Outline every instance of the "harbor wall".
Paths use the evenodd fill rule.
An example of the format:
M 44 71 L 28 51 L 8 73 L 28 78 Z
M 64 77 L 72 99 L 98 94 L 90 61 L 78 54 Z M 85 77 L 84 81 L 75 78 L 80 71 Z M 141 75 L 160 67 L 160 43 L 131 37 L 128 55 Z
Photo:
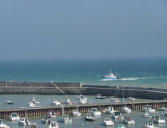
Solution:
M 165 89 L 152 88 L 136 87 L 122 87 L 118 86 L 102 85 L 89 85 L 78 83 L 55 83 L 49 82 L 51 83 L 30 82 L 0 82 L 0 94 L 47 94 L 66 95 L 94 95 L 99 94 L 107 96 L 125 97 L 125 98 L 130 96 L 132 97 L 146 99 L 166 99 L 167 97 L 167 90 Z

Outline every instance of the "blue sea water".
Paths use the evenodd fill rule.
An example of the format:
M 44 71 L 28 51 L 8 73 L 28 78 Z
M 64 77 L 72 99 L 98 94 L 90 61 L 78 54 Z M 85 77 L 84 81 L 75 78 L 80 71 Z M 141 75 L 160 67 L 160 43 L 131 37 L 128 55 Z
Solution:
M 13 81 L 35 81 L 48 82 L 52 80 L 58 82 L 79 82 L 91 84 L 100 84 L 119 85 L 123 84 L 123 86 L 152 87 L 163 88 L 167 88 L 167 59 L 163 58 L 159 59 L 154 59 L 146 58 L 144 59 L 91 59 L 57 60 L 43 60 L 9 61 L 0 61 L 0 80 Z M 107 74 L 112 71 L 118 78 L 117 80 L 109 81 L 101 81 L 103 76 Z

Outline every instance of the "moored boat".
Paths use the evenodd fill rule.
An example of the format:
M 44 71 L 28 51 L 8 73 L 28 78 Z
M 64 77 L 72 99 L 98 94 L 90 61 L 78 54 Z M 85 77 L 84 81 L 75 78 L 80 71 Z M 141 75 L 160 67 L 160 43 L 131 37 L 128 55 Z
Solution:
M 62 115 L 60 121 L 66 124 L 72 124 L 72 119 L 67 115 Z
M 155 126 L 154 126 L 153 122 L 150 121 L 146 123 L 142 128 L 159 128 Z
M 107 97 L 105 96 L 100 95 L 102 94 L 97 94 L 95 98 L 98 99 L 105 99 Z
M 31 123 L 26 117 L 22 117 L 18 122 L 18 125 L 25 126 L 27 126 L 31 124 Z
M 114 108 L 110 106 L 111 107 L 107 107 L 104 111 L 104 113 L 109 114 L 113 114 L 115 112 Z
M 133 117 L 125 117 L 125 120 L 124 118 L 123 123 L 127 124 L 128 125 L 134 125 L 135 123 L 135 121 L 131 118 Z
M 76 109 L 72 111 L 72 115 L 74 116 L 78 116 L 76 117 L 81 116 L 81 114 L 78 109 Z
M 101 116 L 101 112 L 97 110 L 99 109 L 95 108 L 91 108 L 90 112 L 89 110 L 90 115 L 95 116 Z
M 85 118 L 86 121 L 96 121 L 98 119 L 96 117 L 89 115 L 88 114 Z
M 11 113 L 10 117 L 9 117 L 11 121 L 16 121 L 20 120 L 20 118 L 18 114 L 16 113 Z
M 153 118 L 153 122 L 159 124 L 165 124 L 166 123 L 165 119 L 161 119 L 159 115 L 155 115 Z
M 105 118 L 104 121 L 104 125 L 107 126 L 114 126 L 114 122 L 110 119 L 112 118 Z
M 2 120 L 0 118 L 0 128 L 10 128 L 8 125 L 4 124 Z
M 55 121 L 51 121 L 48 128 L 59 128 L 59 126 L 57 122 Z
M 56 113 L 54 112 L 49 112 L 48 114 L 48 118 L 56 118 Z

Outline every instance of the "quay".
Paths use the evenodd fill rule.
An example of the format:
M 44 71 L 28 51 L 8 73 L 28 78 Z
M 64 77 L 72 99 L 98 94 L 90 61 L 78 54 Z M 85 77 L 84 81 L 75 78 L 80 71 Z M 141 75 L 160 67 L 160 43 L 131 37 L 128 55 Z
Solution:
M 19 114 L 19 116 L 24 117 L 43 117 L 47 115 L 49 111 L 50 112 L 55 112 L 57 116 L 62 114 L 62 110 L 64 110 L 64 114 L 68 114 L 72 113 L 72 110 L 76 109 L 77 107 L 80 112 L 85 114 L 92 108 L 98 108 L 101 112 L 106 108 L 110 106 L 113 106 L 115 110 L 120 110 L 123 105 L 125 105 L 125 104 L 121 103 L 107 103 L 103 104 L 83 104 L 85 105 L 80 104 L 57 106 L 42 106 L 31 108 L 26 107 L 24 108 L 18 108 L 0 109 L 0 119 L 9 119 L 10 114 L 13 112 L 15 112 Z M 150 100 L 152 101 L 138 102 L 126 102 L 126 104 L 126 106 L 130 108 L 134 111 L 139 111 L 143 109 L 145 105 L 150 105 L 152 108 L 157 109 L 161 108 L 162 107 L 167 107 L 167 100 Z

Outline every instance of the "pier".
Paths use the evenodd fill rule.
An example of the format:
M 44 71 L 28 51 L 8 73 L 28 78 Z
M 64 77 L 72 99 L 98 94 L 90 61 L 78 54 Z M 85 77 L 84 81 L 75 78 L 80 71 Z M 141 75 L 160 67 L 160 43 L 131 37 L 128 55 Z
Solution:
M 62 114 L 62 109 L 64 109 L 64 113 L 67 114 L 73 113 L 72 112 L 72 110 L 76 109 L 77 107 L 80 112 L 85 114 L 92 108 L 98 108 L 101 112 L 106 108 L 110 106 L 113 106 L 115 110 L 120 110 L 123 105 L 125 105 L 132 109 L 134 111 L 141 111 L 144 107 L 146 105 L 150 105 L 152 108 L 157 109 L 161 108 L 162 107 L 167 107 L 167 100 L 151 100 L 153 101 L 139 102 L 126 102 L 126 104 L 120 103 L 114 103 L 96 104 L 83 104 L 85 105 L 77 104 L 73 105 L 53 106 L 42 106 L 31 108 L 26 108 L 28 107 L 22 108 L 18 108 L 4 109 L 0 109 L 0 118 L 3 119 L 9 119 L 10 114 L 13 112 L 15 112 L 19 114 L 19 116 L 24 117 L 43 117 L 47 115 L 49 111 L 50 112 L 55 112 L 57 116 Z

